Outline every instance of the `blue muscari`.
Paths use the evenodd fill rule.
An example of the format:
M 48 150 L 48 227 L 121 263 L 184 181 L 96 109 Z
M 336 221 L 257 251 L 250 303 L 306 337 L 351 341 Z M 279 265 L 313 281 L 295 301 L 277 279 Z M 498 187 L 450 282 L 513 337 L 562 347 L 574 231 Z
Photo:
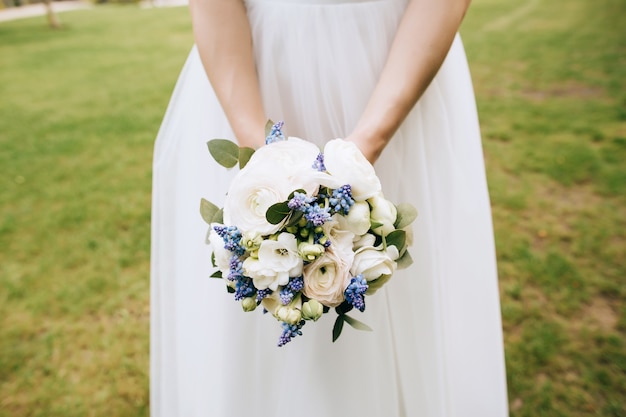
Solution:
M 267 289 L 262 289 L 257 291 L 256 298 L 257 302 L 259 302 L 272 294 L 273 290 L 266 288 Z
M 253 284 L 253 282 L 251 278 L 243 276 L 240 276 L 236 282 L 235 292 L 234 296 L 235 300 L 240 300 L 247 297 L 251 297 L 255 295 L 257 291 Z
M 344 293 L 345 298 L 347 302 L 357 309 L 362 312 L 365 310 L 365 306 L 364 295 L 368 288 L 367 282 L 360 273 L 358 276 L 352 278 L 350 283 L 346 289 Z
M 239 279 L 239 277 L 243 276 L 243 266 L 242 268 L 243 263 L 239 257 L 239 256 L 235 254 L 231 258 L 229 264 L 229 274 L 227 278 L 230 281 L 235 281 Z
M 291 278 L 288 284 L 281 289 L 279 294 L 282 304 L 285 305 L 289 304 L 292 301 L 296 294 L 304 288 L 304 281 L 302 276 L 299 277 Z
M 330 211 L 330 207 L 322 207 L 317 203 L 309 206 L 306 211 L 304 216 L 306 220 L 310 222 L 315 226 L 321 226 L 327 221 L 331 218 Z
M 281 129 L 282 129 L 284 123 L 283 121 L 279 121 L 279 122 L 273 125 L 269 133 L 266 137 L 265 142 L 266 144 L 270 144 L 272 143 L 286 140 L 286 139 Z
M 294 196 L 292 198 L 288 203 L 288 207 L 293 210 L 296 210 L 306 212 L 307 209 L 312 202 L 315 201 L 314 198 L 310 197 L 303 193 L 298 192 L 294 192 Z
M 279 338 L 278 345 L 280 347 L 291 341 L 291 339 L 298 335 L 302 335 L 301 329 L 304 325 L 306 321 L 302 320 L 297 324 L 293 325 L 285 322 L 282 323 L 283 331 Z
M 236 226 L 226 226 L 221 225 L 217 226 L 214 226 L 214 229 L 224 242 L 224 248 L 228 250 L 233 252 L 241 257 L 245 253 L 245 249 L 240 245 L 241 241 L 242 235 Z
M 329 203 L 335 212 L 344 215 L 348 215 L 350 208 L 356 203 L 352 197 L 351 186 L 347 184 L 337 189 L 333 190 L 332 195 L 329 199 Z
M 324 162 L 324 157 L 323 153 L 319 153 L 314 162 L 312 166 L 312 168 L 318 171 L 322 172 L 326 171 L 326 168 Z

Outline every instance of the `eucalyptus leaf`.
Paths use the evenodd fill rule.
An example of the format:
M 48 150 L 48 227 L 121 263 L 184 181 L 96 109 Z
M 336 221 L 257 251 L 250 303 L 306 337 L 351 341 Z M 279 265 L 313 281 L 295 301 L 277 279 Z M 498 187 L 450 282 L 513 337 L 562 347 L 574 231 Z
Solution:
M 406 242 L 406 232 L 403 230 L 395 230 L 386 236 L 386 246 L 395 246 L 401 254 L 405 250 Z
M 216 271 L 212 274 L 209 276 L 212 278 L 223 278 L 222 273 L 222 272 L 218 270 L 219 271 Z
M 418 214 L 417 209 L 412 205 L 407 203 L 403 203 L 397 206 L 397 216 L 396 221 L 394 225 L 396 229 L 403 229 L 409 225 L 417 218 Z
M 214 215 L 212 220 L 212 224 L 213 223 L 223 224 L 223 208 L 220 208 Z
M 397 263 L 397 269 L 404 269 L 409 267 L 413 262 L 413 260 L 411 256 L 408 251 L 405 251 L 403 255 L 396 261 Z
M 249 161 L 255 151 L 253 148 L 247 147 L 240 147 L 238 156 L 239 160 L 239 169 L 243 169 Z
M 214 204 L 203 198 L 201 198 L 200 213 L 204 221 L 210 225 L 214 220 L 215 214 L 221 209 Z
M 276 225 L 280 223 L 290 214 L 291 210 L 288 206 L 288 201 L 277 203 L 269 207 L 266 213 L 266 218 L 270 224 Z
M 234 289 L 231 287 L 227 285 L 226 288 L 228 293 L 235 293 L 235 289 Z
M 369 281 L 368 284 L 368 289 L 367 289 L 365 294 L 369 296 L 374 294 L 385 284 L 391 279 L 392 275 L 390 274 L 385 274 L 387 275 L 383 275 L 375 280 Z
M 224 139 L 214 139 L 207 142 L 209 151 L 217 163 L 227 168 L 231 168 L 238 164 L 239 158 L 239 149 L 238 145 L 231 141 Z
M 335 342 L 339 337 L 340 336 L 343 329 L 344 319 L 345 315 L 341 314 L 343 315 L 338 315 L 333 327 L 332 337 L 332 341 Z
M 371 221 L 370 229 L 374 230 L 384 225 L 384 223 L 377 222 L 373 221 Z
M 275 123 L 270 119 L 267 120 L 265 127 L 265 135 L 266 137 L 269 136 L 270 133 L 272 128 Z
M 347 315 L 343 315 L 344 319 L 349 325 L 358 330 L 367 331 L 371 331 L 373 330 L 369 326 L 362 322 Z
M 288 223 L 284 226 L 286 227 L 295 226 L 300 220 L 304 215 L 304 213 L 300 211 L 294 211 L 290 217 Z

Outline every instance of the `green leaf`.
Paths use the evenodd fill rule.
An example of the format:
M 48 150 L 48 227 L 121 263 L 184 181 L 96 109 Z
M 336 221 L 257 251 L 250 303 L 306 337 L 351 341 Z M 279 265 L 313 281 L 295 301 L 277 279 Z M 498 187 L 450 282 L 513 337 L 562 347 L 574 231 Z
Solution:
M 223 208 L 220 208 L 214 215 L 212 220 L 212 224 L 213 223 L 223 224 Z
M 397 216 L 396 221 L 394 225 L 396 229 L 402 229 L 409 225 L 417 218 L 418 214 L 417 209 L 412 205 L 407 203 L 403 203 L 397 206 Z
M 221 209 L 214 204 L 203 198 L 201 198 L 200 213 L 204 221 L 210 225 L 214 220 L 214 218 L 218 211 Z
M 395 246 L 401 254 L 404 250 L 406 245 L 406 232 L 403 230 L 395 230 L 385 237 L 387 247 L 388 246 Z
M 226 288 L 228 293 L 235 293 L 235 289 L 234 289 L 231 287 L 227 285 Z
M 223 278 L 222 273 L 222 272 L 218 270 L 219 271 L 216 271 L 212 274 L 209 276 L 212 278 Z
M 347 315 L 344 315 L 344 319 L 349 325 L 358 330 L 367 331 L 372 331 L 372 330 L 369 326 L 362 322 Z
M 384 225 L 384 224 L 379 222 L 371 221 L 370 229 L 374 230 Z
M 267 137 L 270 133 L 272 128 L 275 123 L 270 119 L 267 120 L 265 127 L 265 136 Z
M 239 162 L 239 148 L 237 144 L 231 141 L 224 139 L 214 139 L 207 142 L 209 151 L 217 163 L 227 168 L 232 168 Z
M 409 267 L 413 262 L 413 260 L 411 256 L 408 251 L 405 251 L 403 255 L 396 261 L 397 263 L 397 269 L 404 269 Z
M 381 275 L 378 279 L 374 280 L 368 282 L 368 289 L 367 289 L 365 294 L 369 296 L 374 294 L 385 284 L 389 281 L 392 276 L 391 274 L 387 274 L 385 275 Z
M 283 202 L 277 203 L 269 207 L 266 213 L 266 218 L 270 224 L 276 225 L 280 223 L 290 214 L 291 210 L 288 206 L 288 202 L 287 201 Z
M 296 211 L 294 212 L 293 212 L 289 219 L 288 223 L 284 226 L 286 227 L 295 226 L 300 220 L 304 215 L 305 214 L 301 211 Z
M 341 334 L 343 328 L 344 320 L 345 315 L 341 314 L 339 315 L 338 315 L 333 327 L 332 337 L 332 341 L 334 342 L 338 339 Z
M 253 148 L 247 147 L 240 147 L 238 156 L 239 162 L 239 169 L 243 169 L 249 161 L 255 151 Z

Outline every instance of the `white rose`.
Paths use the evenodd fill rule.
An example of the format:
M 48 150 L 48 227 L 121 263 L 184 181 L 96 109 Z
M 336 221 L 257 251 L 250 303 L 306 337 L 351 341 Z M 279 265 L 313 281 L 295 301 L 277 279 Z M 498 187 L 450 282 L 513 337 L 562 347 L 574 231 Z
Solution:
M 370 229 L 370 208 L 367 202 L 361 201 L 363 202 L 356 202 L 350 209 L 347 215 L 337 215 L 335 219 L 339 222 L 340 228 L 347 230 L 358 236 L 364 235 Z
M 233 179 L 224 203 L 224 222 L 229 225 L 235 225 L 243 232 L 256 232 L 262 235 L 269 235 L 275 233 L 280 229 L 281 225 L 273 225 L 266 221 L 266 212 L 270 206 L 288 199 L 290 193 L 298 189 L 304 189 L 308 195 L 314 194 L 319 186 L 319 178 L 322 174 L 311 167 L 320 150 L 312 143 L 296 138 L 289 138 L 289 140 L 275 143 L 261 148 L 254 153 L 246 166 Z
M 371 207 L 371 214 L 370 214 L 372 223 L 378 223 L 382 225 L 371 230 L 378 235 L 385 236 L 395 230 L 394 224 L 397 218 L 397 210 L 394 204 L 384 198 L 381 193 L 367 200 Z
M 243 274 L 253 279 L 254 286 L 258 289 L 264 289 L 269 288 L 276 292 L 279 285 L 286 285 L 290 277 L 294 277 L 302 275 L 302 271 L 303 263 L 297 252 L 297 241 L 294 235 L 287 233 L 281 233 L 276 240 L 264 240 L 261 245 L 258 251 L 258 258 L 250 257 L 245 260 L 243 264 Z
M 353 142 L 349 142 L 342 139 L 330 140 L 325 146 L 324 151 L 324 164 L 326 169 L 333 179 L 333 187 L 349 184 L 351 186 L 353 198 L 357 201 L 363 201 L 373 196 L 381 191 L 381 183 L 375 172 L 374 168 L 359 150 Z
M 395 261 L 399 256 L 398 249 L 394 246 L 388 246 L 386 251 L 369 246 L 364 246 L 356 251 L 353 263 L 350 272 L 354 276 L 361 274 L 368 281 L 373 281 L 385 275 L 391 275 L 395 272 L 397 265 Z
M 350 264 L 335 253 L 332 245 L 318 259 L 304 268 L 304 285 L 303 292 L 308 298 L 316 300 L 329 307 L 335 307 L 342 303 L 344 299 L 344 292 L 349 283 L 351 278 L 350 271 Z
M 341 227 L 341 223 L 337 219 L 339 216 L 334 216 L 322 226 L 324 234 L 328 237 L 331 243 L 330 248 L 331 246 L 335 254 L 345 260 L 349 264 L 351 264 L 354 255 L 353 248 L 353 242 L 355 237 L 354 233 Z
M 210 225 L 209 242 L 213 251 L 215 264 L 218 270 L 222 272 L 222 277 L 226 279 L 230 272 L 230 260 L 233 254 L 234 253 L 224 248 L 224 242 L 222 238 L 218 235 L 213 226 L 223 226 L 219 224 L 215 223 Z

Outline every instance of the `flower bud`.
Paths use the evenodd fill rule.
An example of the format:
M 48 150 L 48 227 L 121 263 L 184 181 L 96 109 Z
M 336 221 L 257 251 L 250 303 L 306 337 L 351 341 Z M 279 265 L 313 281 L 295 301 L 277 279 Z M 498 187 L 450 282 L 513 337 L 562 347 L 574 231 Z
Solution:
M 322 316 L 323 312 L 323 305 L 316 300 L 311 299 L 302 305 L 302 318 L 306 320 L 311 320 L 316 321 Z
M 312 262 L 324 253 L 325 249 L 321 244 L 316 244 L 305 242 L 299 243 L 298 250 L 299 255 L 305 262 Z
M 255 311 L 257 304 L 255 297 L 247 297 L 242 299 L 242 307 L 245 312 Z
M 369 199 L 368 201 L 372 209 L 370 215 L 372 224 L 377 224 L 377 227 L 372 227 L 372 231 L 379 236 L 385 236 L 395 230 L 394 224 L 397 217 L 397 210 L 394 204 L 387 200 L 380 194 Z
M 250 252 L 258 250 L 263 240 L 262 236 L 258 233 L 252 232 L 245 232 L 242 237 L 241 243 L 245 250 Z
M 299 323 L 302 318 L 302 314 L 300 310 L 286 306 L 282 306 L 277 309 L 276 313 L 276 317 L 280 320 L 287 323 L 291 324 L 295 324 Z

